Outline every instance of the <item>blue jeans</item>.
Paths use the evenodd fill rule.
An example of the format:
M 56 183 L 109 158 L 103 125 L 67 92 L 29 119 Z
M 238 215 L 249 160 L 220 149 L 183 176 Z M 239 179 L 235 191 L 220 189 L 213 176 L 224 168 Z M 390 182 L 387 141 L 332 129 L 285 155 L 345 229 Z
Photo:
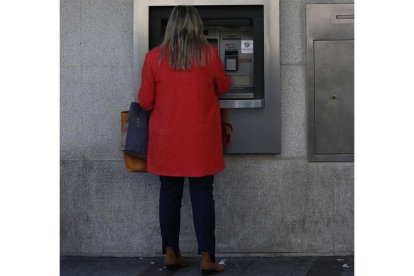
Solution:
M 194 226 L 198 243 L 198 255 L 202 252 L 208 252 L 211 260 L 215 263 L 215 208 L 213 194 L 213 190 L 214 174 L 201 177 L 189 177 L 189 185 L 192 207 Z M 183 193 L 184 181 L 184 177 L 166 176 L 160 176 L 161 187 L 160 187 L 159 210 L 159 217 L 162 240 L 162 252 L 166 255 L 166 247 L 171 246 L 178 257 L 180 253 L 179 244 L 180 222 L 181 204 Z

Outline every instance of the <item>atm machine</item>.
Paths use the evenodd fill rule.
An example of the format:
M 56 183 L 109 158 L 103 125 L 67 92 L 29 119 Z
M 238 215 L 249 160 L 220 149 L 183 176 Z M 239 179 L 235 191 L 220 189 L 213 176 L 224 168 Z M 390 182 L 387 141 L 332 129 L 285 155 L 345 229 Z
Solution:
M 231 89 L 219 98 L 222 111 L 223 119 L 232 125 L 230 142 L 224 145 L 224 153 L 229 154 L 269 154 L 281 153 L 280 124 L 280 58 L 279 35 L 279 2 L 270 0 L 240 1 L 236 2 L 228 0 L 220 1 L 213 0 L 207 1 L 198 1 L 196 6 L 193 1 L 135 0 L 134 5 L 134 90 L 138 89 L 140 72 L 146 52 L 161 43 L 171 10 L 177 5 L 193 5 L 198 11 L 203 20 L 204 28 L 204 33 L 209 43 L 218 48 L 225 69 L 232 81 Z

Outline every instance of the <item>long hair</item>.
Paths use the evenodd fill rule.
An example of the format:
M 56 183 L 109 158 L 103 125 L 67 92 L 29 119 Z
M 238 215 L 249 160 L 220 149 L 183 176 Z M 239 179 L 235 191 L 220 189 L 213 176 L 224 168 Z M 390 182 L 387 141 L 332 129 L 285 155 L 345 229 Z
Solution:
M 207 57 L 205 50 L 208 44 L 203 31 L 203 22 L 197 10 L 191 6 L 185 6 L 179 5 L 174 8 L 169 18 L 166 28 L 164 39 L 160 46 L 161 54 L 161 61 L 168 52 L 169 54 L 169 62 L 172 69 L 179 70 L 191 70 L 194 65 L 200 67 L 205 66 Z

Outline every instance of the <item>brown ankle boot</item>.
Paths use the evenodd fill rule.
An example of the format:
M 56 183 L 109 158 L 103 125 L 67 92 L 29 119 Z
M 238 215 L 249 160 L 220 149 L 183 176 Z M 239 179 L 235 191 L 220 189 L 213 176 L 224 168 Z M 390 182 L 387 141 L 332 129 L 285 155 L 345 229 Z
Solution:
M 167 247 L 166 250 L 166 255 L 164 259 L 164 265 L 165 265 L 167 269 L 175 269 L 188 266 L 188 261 L 184 257 L 180 255 L 177 257 L 172 247 Z
M 202 256 L 200 266 L 200 270 L 201 270 L 203 274 L 210 274 L 212 273 L 224 271 L 224 265 L 214 262 L 211 261 L 210 257 L 208 252 L 202 252 Z

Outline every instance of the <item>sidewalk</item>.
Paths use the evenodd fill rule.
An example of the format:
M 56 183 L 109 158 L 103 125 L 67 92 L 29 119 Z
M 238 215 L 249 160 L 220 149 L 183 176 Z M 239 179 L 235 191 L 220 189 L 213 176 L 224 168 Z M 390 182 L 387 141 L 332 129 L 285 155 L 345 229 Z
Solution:
M 331 256 L 323 257 L 317 256 L 299 257 L 225 257 L 216 256 L 217 261 L 225 261 L 225 271 L 213 274 L 222 276 L 231 275 L 248 275 L 301 276 L 350 276 L 354 275 L 354 256 Z M 199 268 L 199 257 L 187 257 L 191 266 L 174 271 L 166 270 L 163 265 L 163 257 L 121 257 L 61 257 L 60 276 L 125 276 L 129 275 L 140 276 L 165 275 L 184 276 L 201 275 Z

